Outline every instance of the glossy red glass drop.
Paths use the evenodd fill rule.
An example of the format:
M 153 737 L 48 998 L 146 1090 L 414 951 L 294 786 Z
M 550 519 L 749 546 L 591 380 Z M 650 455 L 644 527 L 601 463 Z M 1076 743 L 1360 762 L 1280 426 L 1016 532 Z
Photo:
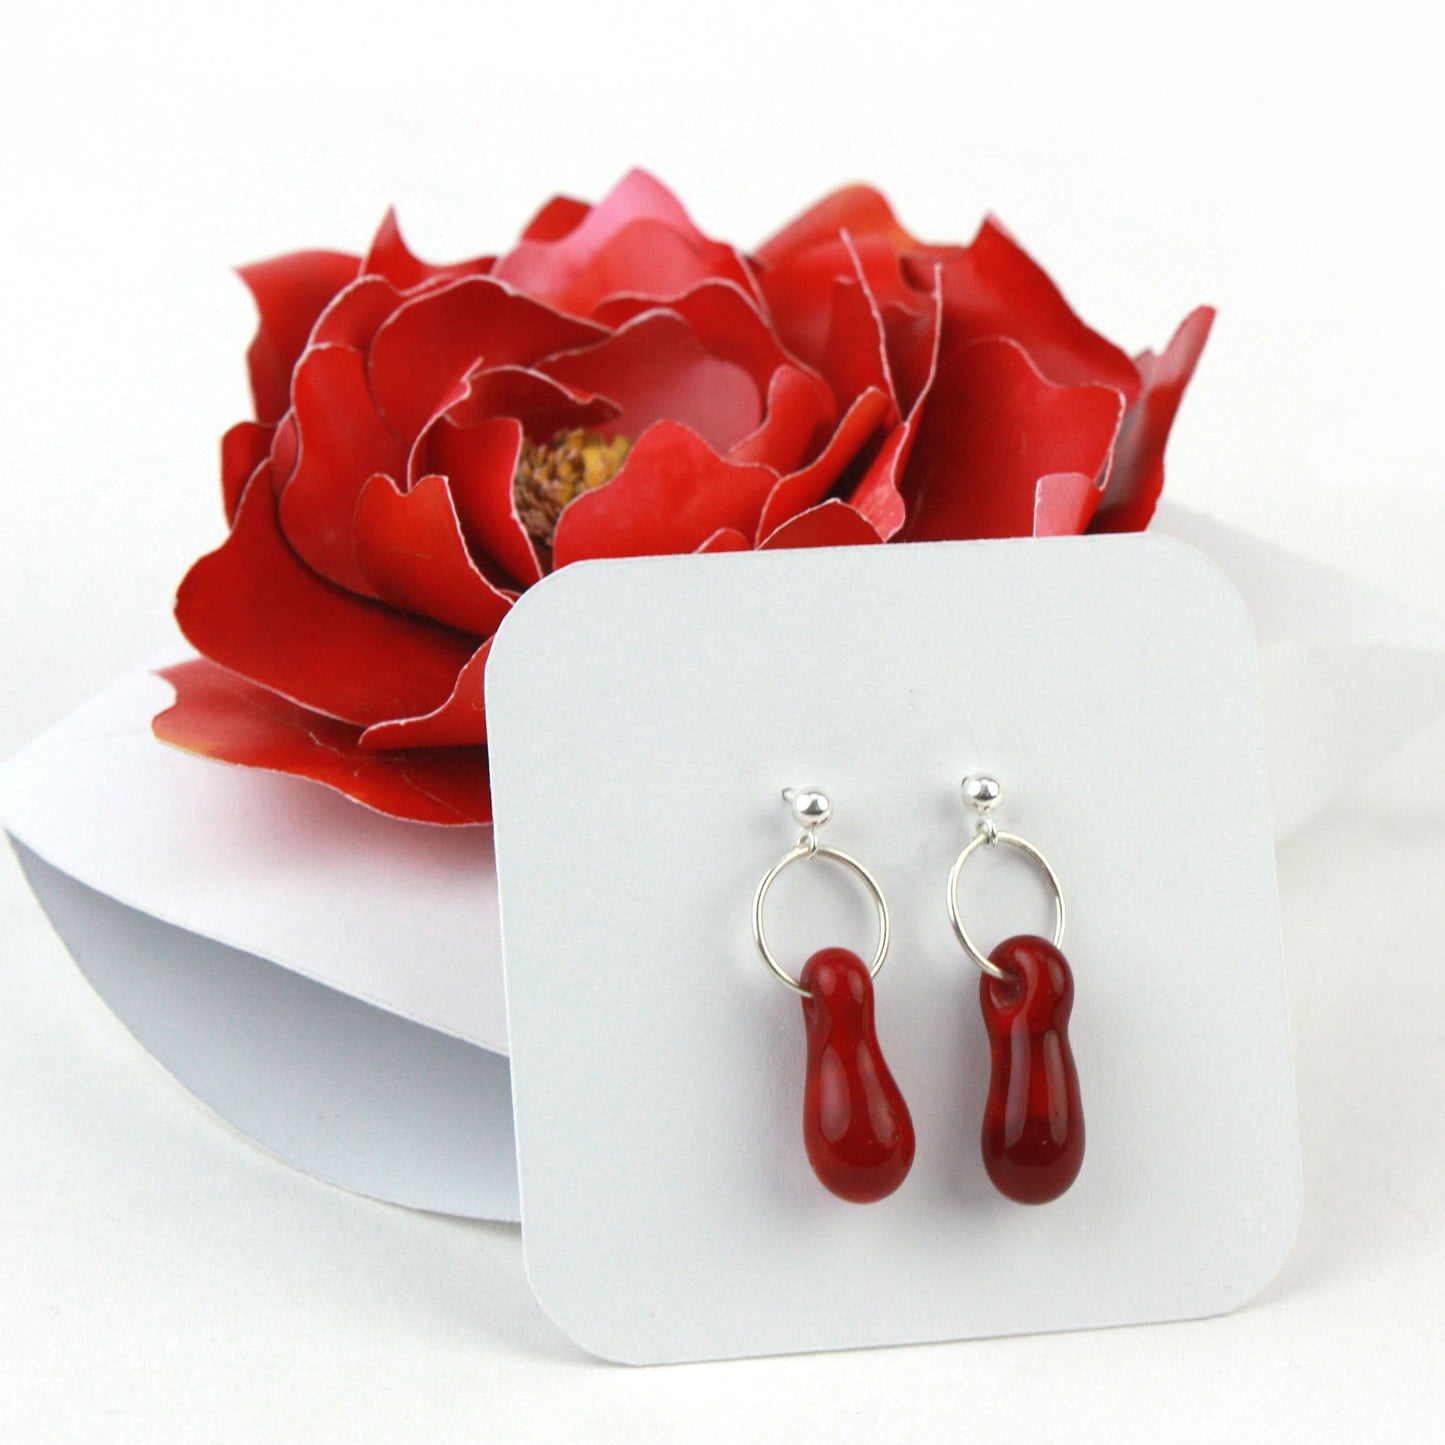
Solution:
M 981 980 L 980 1001 L 991 1048 L 992 1072 L 982 1131 L 982 1154 L 989 1177 L 1001 1192 L 1019 1203 L 1036 1204 L 1056 1199 L 1072 1185 L 1082 1165 L 1085 1137 L 1078 1078 L 1066 1030 L 1075 994 L 1070 967 L 1061 952 L 1044 938 L 1022 934 L 1001 942 L 988 957 L 1008 975 L 1002 981 L 985 974 Z
M 828 948 L 813 954 L 804 965 L 799 981 L 810 993 L 801 1001 L 807 1030 L 808 1052 L 804 1107 L 804 1137 L 807 1154 L 819 1181 L 840 1198 L 859 1203 L 877 1202 L 897 1189 L 909 1172 L 916 1147 L 910 1113 L 883 1057 L 874 1027 L 872 979 L 864 962 L 848 949 Z

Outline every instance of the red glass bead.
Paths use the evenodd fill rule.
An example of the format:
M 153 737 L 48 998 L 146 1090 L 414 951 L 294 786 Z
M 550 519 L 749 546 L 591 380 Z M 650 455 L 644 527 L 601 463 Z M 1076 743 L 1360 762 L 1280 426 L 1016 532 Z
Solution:
M 819 1181 L 840 1198 L 859 1203 L 877 1202 L 897 1189 L 909 1172 L 916 1147 L 910 1113 L 883 1057 L 874 1027 L 872 979 L 864 962 L 848 949 L 831 948 L 817 951 L 805 964 L 798 980 L 810 993 L 801 1001 L 807 1030 L 808 1054 L 804 1106 L 804 1137 L 807 1154 Z
M 1019 1203 L 1036 1204 L 1056 1199 L 1072 1185 L 1083 1163 L 1085 1133 L 1077 1072 L 1066 1031 L 1075 993 L 1070 968 L 1062 953 L 1044 938 L 1022 934 L 1001 942 L 988 957 L 1008 976 L 1000 981 L 985 973 L 981 981 L 980 1000 L 991 1048 L 992 1072 L 983 1121 L 982 1152 L 988 1174 L 1000 1192 Z

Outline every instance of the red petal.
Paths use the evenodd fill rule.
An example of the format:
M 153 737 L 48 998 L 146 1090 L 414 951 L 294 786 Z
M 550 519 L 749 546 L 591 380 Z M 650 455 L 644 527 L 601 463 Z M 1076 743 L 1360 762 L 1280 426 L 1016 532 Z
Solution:
M 932 383 L 943 325 L 941 287 L 936 284 L 931 297 L 921 298 L 922 306 L 886 304 L 882 310 L 890 375 L 894 384 L 899 412 L 906 415 L 916 407 Z
M 767 416 L 753 436 L 743 439 L 729 451 L 730 460 L 763 461 L 785 471 L 801 462 L 812 433 L 793 443 L 804 411 L 818 417 L 815 427 L 832 423 L 837 412 L 831 389 L 817 373 L 801 368 L 760 313 L 753 299 L 731 282 L 709 281 L 660 307 L 642 297 L 619 297 L 597 308 L 597 320 L 618 328 L 654 309 L 679 314 L 706 351 L 747 371 L 761 393 L 768 393 Z M 785 453 L 794 444 L 799 448 L 791 458 Z M 804 385 L 814 393 L 811 402 L 804 394 Z M 686 416 L 674 415 L 672 419 L 687 422 Z M 790 373 L 785 381 L 780 379 L 779 372 Z
M 367 382 L 365 358 L 357 352 L 337 345 L 310 349 L 297 366 L 294 385 L 295 417 L 299 434 L 299 454 L 295 471 L 283 489 L 280 504 L 281 525 L 290 544 L 317 573 L 353 591 L 366 594 L 371 590 L 357 562 L 352 522 L 363 485 L 377 472 L 405 476 L 407 454 L 376 410 Z
M 835 352 L 852 338 L 852 345 L 867 354 L 882 350 L 877 319 L 865 305 L 859 293 L 857 258 L 841 237 L 825 246 L 813 248 L 763 273 L 759 280 L 778 336 L 795 355 L 827 375 L 825 363 L 831 345 Z M 841 304 L 846 307 L 851 299 L 852 309 L 841 321 L 835 318 Z M 843 327 L 850 314 L 854 322 L 850 332 Z M 838 393 L 843 400 L 853 393 Z
M 883 538 L 890 539 L 901 530 L 908 512 L 900 488 L 900 480 L 907 465 L 918 429 L 916 418 L 892 428 L 864 476 L 848 497 L 849 504 L 870 522 Z
M 1198 308 L 1181 325 L 1161 358 L 1147 352 L 1137 361 L 1144 385 L 1143 395 L 1126 415 L 1120 429 L 1114 461 L 1094 523 L 1094 531 L 1141 531 L 1150 521 L 1163 486 L 1165 446 L 1180 402 L 1207 340 L 1216 313 L 1209 307 Z
M 260 314 L 260 325 L 248 351 L 249 376 L 258 420 L 271 425 L 278 421 L 290 403 L 291 374 L 306 344 L 312 326 L 327 302 L 357 274 L 359 257 L 341 253 L 314 251 L 294 253 L 240 268 L 239 273 L 253 295 Z
M 153 730 L 160 740 L 210 758 L 316 780 L 386 815 L 435 824 L 475 824 L 491 822 L 491 804 L 485 747 L 451 748 L 386 755 L 360 749 L 355 728 L 304 709 L 202 658 L 161 671 L 176 689 L 176 702 L 154 720 Z
M 331 585 L 306 567 L 285 542 L 278 528 L 275 497 L 264 467 L 244 494 L 233 530 L 223 546 L 194 564 L 177 592 L 176 615 L 183 632 L 198 650 L 218 663 L 310 709 L 359 726 L 430 712 L 450 696 L 457 676 L 476 648 L 476 639 L 400 613 Z
M 1039 479 L 1051 473 L 1079 472 L 1091 480 L 1103 476 L 1124 404 L 1119 393 L 1105 385 L 1059 386 L 1044 378 L 1018 343 L 997 337 L 948 347 L 942 355 L 902 487 L 911 512 L 904 532 L 907 540 L 1030 536 L 1034 531 Z
M 406 245 L 402 237 L 394 209 L 389 209 L 378 230 L 362 267 L 363 274 L 384 277 L 399 289 L 408 290 L 426 283 L 468 275 L 486 274 L 494 263 L 494 258 L 482 257 L 447 265 L 433 265 L 417 258 Z
M 684 321 L 669 310 L 658 310 L 643 315 L 593 346 L 539 363 L 537 369 L 573 388 L 603 394 L 619 406 L 615 430 L 636 438 L 657 421 L 672 420 L 692 429 L 718 451 L 725 451 L 757 428 L 764 415 L 759 385 L 745 370 L 704 350 Z
M 831 396 L 815 376 L 789 364 L 775 371 L 768 389 L 767 411 L 762 424 L 728 451 L 728 460 L 737 463 L 764 463 L 779 472 L 790 472 L 813 453 L 815 439 L 821 432 L 824 436 L 835 414 Z
M 1076 471 L 1041 475 L 1036 486 L 1033 531 L 1035 537 L 1080 535 L 1086 530 L 1099 505 L 1101 490 L 1092 478 Z
M 710 280 L 662 304 L 650 298 L 634 296 L 617 297 L 597 307 L 596 320 L 614 330 L 650 311 L 664 310 L 681 316 L 705 350 L 748 371 L 761 391 L 779 367 L 798 364 L 760 312 L 753 297 L 731 282 Z M 822 382 L 814 378 L 821 391 Z
M 469 379 L 467 395 L 447 409 L 444 417 L 458 428 L 467 428 L 489 419 L 516 418 L 528 436 L 537 440 L 549 440 L 558 431 L 579 427 L 594 428 L 615 421 L 619 408 L 610 400 L 570 387 L 529 367 L 503 367 L 474 373 Z
M 368 354 L 367 375 L 378 410 L 402 441 L 412 442 L 429 421 L 465 394 L 466 377 L 483 361 L 490 367 L 529 364 L 543 356 L 585 345 L 607 334 L 600 328 L 561 314 L 484 277 L 469 277 L 426 291 L 402 303 L 377 332 Z
M 883 240 L 871 236 L 858 241 L 849 236 L 843 237 L 857 278 L 868 300 L 872 320 L 879 337 L 879 370 L 900 415 L 906 415 L 931 382 L 942 318 L 942 292 L 937 275 L 929 276 L 926 291 L 919 291 L 904 281 L 897 254 Z M 834 373 L 843 362 L 839 347 L 847 343 L 831 334 L 827 345 Z
M 787 345 L 827 379 L 840 403 L 845 404 L 870 385 L 885 390 L 904 411 L 891 370 L 892 355 L 885 327 L 884 304 L 904 318 L 914 318 L 914 303 L 925 299 L 902 281 L 896 257 L 877 242 L 869 242 L 868 261 L 847 235 L 805 252 L 763 275 L 761 283 L 780 335 Z M 917 322 L 903 337 L 905 352 L 916 342 Z M 926 331 L 934 325 L 931 312 L 923 326 Z
M 912 408 L 902 425 L 891 432 L 861 481 L 848 498 L 852 506 L 869 520 L 884 540 L 891 540 L 903 527 L 908 513 L 900 485 L 931 399 L 938 370 L 942 330 L 941 315 L 941 294 L 936 277 L 931 325 L 925 326 L 916 339 L 916 345 L 926 349 L 923 354 L 909 357 L 909 364 L 917 394 Z
M 389 476 L 373 476 L 362 491 L 355 520 L 357 558 L 368 581 L 380 599 L 403 610 L 482 637 L 490 637 L 510 609 L 513 599 L 487 581 L 470 557 L 445 476 L 425 476 L 405 494 Z
M 543 242 L 560 240 L 576 228 L 586 217 L 592 208 L 588 203 L 560 195 L 553 198 L 542 207 L 524 229 L 521 236 L 522 240 Z
M 747 537 L 734 529 L 725 527 L 717 530 L 695 549 L 695 553 L 702 554 L 718 552 L 731 552 L 753 550 Z
M 310 347 L 337 345 L 365 353 L 381 325 L 404 300 L 404 295 L 388 280 L 375 276 L 364 276 L 353 282 L 334 297 L 318 319 L 312 333 Z
M 288 411 L 277 426 L 271 449 L 272 476 L 271 483 L 278 496 L 294 475 L 299 453 L 299 439 L 294 411 Z
M 1113 387 L 1131 404 L 1140 391 L 1139 373 L 1127 354 L 1083 323 L 1048 276 L 994 219 L 988 219 L 969 248 L 927 253 L 909 262 L 918 272 L 938 264 L 942 272 L 946 334 L 950 343 L 990 336 L 1006 336 L 1021 344 L 1045 377 L 1068 386 L 1097 383 Z
M 775 234 L 758 249 L 756 257 L 766 265 L 775 265 L 809 248 L 833 239 L 846 230 L 855 237 L 878 236 L 898 250 L 911 250 L 919 244 L 898 222 L 887 199 L 874 188 L 864 185 L 850 185 L 827 196 Z
M 880 305 L 897 304 L 911 305 L 930 289 L 931 278 L 924 271 L 921 282 L 912 280 L 913 266 L 905 275 L 903 259 L 884 238 L 844 232 L 782 261 L 763 274 L 761 283 L 775 314 L 785 311 L 792 314 L 795 325 L 807 320 L 801 313 L 808 307 L 807 294 L 822 296 L 837 280 L 852 278 L 863 281 Z
M 760 544 L 760 550 L 772 549 L 877 544 L 882 540 L 875 528 L 859 513 L 847 504 L 836 499 L 830 499 L 784 523 Z
M 541 579 L 543 572 L 534 544 L 516 513 L 513 486 L 523 434 L 521 423 L 511 417 L 493 417 L 463 428 L 444 419 L 431 431 L 431 454 L 439 470 L 449 476 L 452 496 L 465 536 L 478 554 L 492 561 L 522 588 Z
M 860 276 L 854 279 L 840 279 L 833 287 L 829 328 L 818 364 L 837 396 L 845 401 L 870 388 L 882 390 L 897 404 L 897 397 L 887 357 L 883 320 L 872 295 Z
M 268 457 L 276 428 L 244 421 L 230 428 L 221 439 L 221 461 L 223 496 L 227 521 L 233 523 L 245 485 L 257 469 Z
M 721 458 L 695 433 L 673 422 L 660 422 L 640 436 L 617 476 L 599 489 L 579 496 L 563 510 L 555 534 L 554 561 L 557 568 L 582 558 L 645 555 L 693 551 L 720 528 L 729 527 L 745 535 L 753 535 L 763 501 L 777 476 L 768 467 L 734 465 Z
M 492 274 L 534 297 L 579 316 L 589 315 L 599 303 L 614 295 L 632 293 L 655 297 L 679 295 L 711 277 L 732 280 L 750 292 L 752 285 L 750 273 L 732 248 L 710 240 L 698 230 L 674 195 L 645 172 L 633 171 L 568 233 L 555 240 L 525 239 L 497 263 Z
M 927 301 L 933 290 L 933 277 L 925 272 L 916 284 L 904 272 L 902 259 L 894 245 L 879 236 L 856 236 L 849 233 L 844 238 L 855 257 L 857 273 L 863 278 L 881 310 L 897 307 L 912 310 Z
M 828 248 L 808 251 L 763 273 L 759 281 L 775 328 L 786 346 L 809 365 L 820 368 L 833 315 L 835 287 L 852 276 L 852 265 L 846 249 L 839 240 Z
M 484 690 L 485 667 L 491 644 L 488 638 L 461 671 L 451 695 L 440 707 L 423 716 L 375 725 L 361 734 L 360 746 L 367 751 L 439 747 L 449 748 L 486 744 L 486 720 Z
M 788 518 L 820 501 L 839 478 L 891 411 L 892 403 L 883 392 L 870 389 L 855 400 L 823 451 L 808 467 L 781 478 L 772 489 L 763 507 L 759 520 L 758 535 L 762 537 L 774 531 Z

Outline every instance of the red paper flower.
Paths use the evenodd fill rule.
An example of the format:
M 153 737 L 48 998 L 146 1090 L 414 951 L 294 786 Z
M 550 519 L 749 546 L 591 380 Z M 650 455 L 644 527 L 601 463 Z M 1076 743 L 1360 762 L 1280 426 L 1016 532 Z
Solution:
M 386 813 L 443 824 L 489 821 L 483 676 L 489 639 L 519 594 L 551 569 L 588 557 L 1143 529 L 1162 489 L 1164 441 L 1213 319 L 1208 308 L 1192 313 L 1163 354 L 1133 359 L 1082 323 L 1039 267 L 991 220 L 968 247 L 923 245 L 902 229 L 881 194 L 860 185 L 837 192 L 747 256 L 702 234 L 664 186 L 637 171 L 595 207 L 562 198 L 547 204 L 507 255 L 436 267 L 412 256 L 389 215 L 366 256 L 302 252 L 244 269 L 262 318 L 248 357 L 256 414 L 224 437 L 221 473 L 231 535 L 189 571 L 177 595 L 177 620 L 203 657 L 166 671 L 178 698 L 154 723 L 161 739 L 215 758 L 312 777 Z

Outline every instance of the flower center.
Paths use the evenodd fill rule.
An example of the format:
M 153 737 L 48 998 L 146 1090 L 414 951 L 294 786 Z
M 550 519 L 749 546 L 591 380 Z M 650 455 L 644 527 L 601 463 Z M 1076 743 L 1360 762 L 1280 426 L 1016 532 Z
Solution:
M 632 445 L 631 439 L 620 435 L 609 440 L 594 431 L 578 428 L 557 432 L 547 443 L 524 440 L 513 481 L 513 497 L 519 519 L 533 538 L 544 547 L 551 549 L 558 520 L 563 509 L 578 496 L 603 485 L 617 475 Z

